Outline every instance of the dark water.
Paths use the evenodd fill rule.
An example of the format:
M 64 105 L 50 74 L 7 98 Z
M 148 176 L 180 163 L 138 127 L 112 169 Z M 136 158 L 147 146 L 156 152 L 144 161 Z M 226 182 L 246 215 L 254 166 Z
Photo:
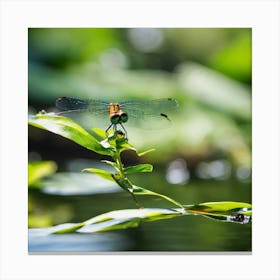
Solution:
M 130 252 L 134 251 L 141 252 L 250 252 L 252 247 L 251 242 L 251 224 L 240 224 L 221 222 L 198 216 L 183 216 L 175 218 L 143 223 L 138 227 L 130 229 L 88 234 L 72 234 L 46 235 L 44 229 L 29 229 L 29 252 Z M 160 173 L 156 172 L 152 174 L 140 174 L 132 178 L 134 183 L 143 186 L 143 176 L 145 176 L 145 186 L 152 190 L 169 196 L 184 204 L 190 204 L 214 201 L 232 201 L 251 202 L 251 185 L 232 180 L 223 181 L 209 180 L 192 180 L 186 185 L 169 185 Z M 136 208 L 129 194 L 122 192 L 108 194 L 64 196 L 45 194 L 39 191 L 29 191 L 29 198 L 43 209 L 52 212 L 54 224 L 69 222 L 80 222 L 100 214 L 114 210 Z M 145 207 L 175 207 L 161 198 L 147 196 L 138 196 L 140 203 Z M 66 212 L 64 221 L 61 212 L 65 208 L 70 214 Z
M 146 223 L 135 229 L 120 231 L 86 234 L 75 234 L 43 235 L 42 230 L 32 229 L 29 230 L 29 252 L 114 252 L 125 251 L 129 252 L 133 251 L 142 252 L 239 252 L 247 252 L 251 251 L 251 225 L 223 225 L 217 226 L 201 220 L 198 218 L 195 222 L 196 217 L 187 217 L 191 219 L 185 221 L 179 220 L 178 222 L 170 221 L 162 221 L 151 223 Z

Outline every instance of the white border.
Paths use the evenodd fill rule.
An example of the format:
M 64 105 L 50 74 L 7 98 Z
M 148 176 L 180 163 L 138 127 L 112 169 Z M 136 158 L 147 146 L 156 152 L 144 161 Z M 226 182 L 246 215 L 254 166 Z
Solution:
M 279 262 L 279 140 L 279 2 L 271 0 L 215 1 L 82 1 L 8 1 L 1 1 L 1 163 L 1 254 L 0 273 L 1 279 L 111 279 L 224 279 L 280 279 Z M 27 232 L 26 227 L 27 215 L 26 172 L 27 154 L 27 27 L 47 27 L 201 27 L 253 27 L 253 209 L 254 213 L 253 232 L 253 256 L 235 255 L 141 255 L 137 256 L 117 255 L 27 255 Z M 17 105 L 12 107 L 5 105 L 17 101 Z

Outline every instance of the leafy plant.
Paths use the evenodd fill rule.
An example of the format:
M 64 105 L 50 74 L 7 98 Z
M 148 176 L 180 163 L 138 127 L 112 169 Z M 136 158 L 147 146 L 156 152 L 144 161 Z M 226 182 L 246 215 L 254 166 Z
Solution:
M 122 131 L 116 130 L 112 130 L 107 133 L 99 129 L 94 129 L 87 131 L 71 119 L 51 113 L 47 114 L 42 112 L 29 118 L 29 124 L 39 128 L 47 130 L 67 138 L 88 149 L 102 155 L 106 155 L 111 157 L 113 161 L 104 160 L 102 161 L 114 168 L 114 172 L 111 173 L 102 169 L 90 168 L 83 169 L 83 172 L 89 172 L 94 173 L 106 180 L 116 182 L 120 187 L 131 195 L 138 209 L 127 209 L 114 211 L 106 213 L 77 224 L 63 224 L 49 229 L 49 233 L 60 233 L 77 231 L 80 232 L 92 232 L 126 228 L 138 226 L 141 221 L 152 221 L 186 215 L 200 215 L 220 221 L 224 221 L 242 223 L 248 223 L 251 219 L 251 205 L 247 203 L 237 202 L 210 202 L 193 205 L 183 205 L 179 202 L 165 195 L 151 191 L 145 188 L 134 185 L 126 176 L 133 173 L 152 172 L 153 166 L 149 164 L 141 164 L 133 166 L 124 167 L 121 159 L 121 153 L 127 150 L 134 150 L 139 157 L 153 150 L 153 149 L 140 153 L 138 153 L 135 147 L 129 143 Z M 143 208 L 135 197 L 139 195 L 151 195 L 160 197 L 174 204 L 178 208 Z
M 40 188 L 41 187 L 41 183 L 40 180 L 44 177 L 50 175 L 55 172 L 57 168 L 55 163 L 51 161 L 40 161 L 36 162 L 29 162 L 28 165 L 28 186 Z

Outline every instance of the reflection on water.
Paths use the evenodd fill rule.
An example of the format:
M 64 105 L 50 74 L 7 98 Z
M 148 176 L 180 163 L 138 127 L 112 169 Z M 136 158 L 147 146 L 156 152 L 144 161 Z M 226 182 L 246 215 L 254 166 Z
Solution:
M 29 248 L 28 246 L 29 252 L 87 252 L 110 251 L 118 251 L 129 250 L 132 246 L 132 242 L 128 237 L 123 234 L 112 232 L 108 233 L 88 234 L 58 234 L 56 235 L 46 234 L 47 229 L 30 229 L 28 236 Z
M 243 225 L 213 222 L 208 218 L 188 216 L 170 220 L 160 221 L 153 223 L 142 224 L 142 232 L 137 235 L 138 239 L 134 250 L 139 251 L 158 251 L 187 252 L 230 252 L 251 251 L 251 225 Z

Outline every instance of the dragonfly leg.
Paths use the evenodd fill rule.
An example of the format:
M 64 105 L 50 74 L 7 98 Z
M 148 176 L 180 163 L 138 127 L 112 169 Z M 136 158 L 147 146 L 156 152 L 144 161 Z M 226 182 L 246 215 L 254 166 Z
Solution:
M 127 136 L 127 132 L 123 125 L 121 124 L 123 123 L 119 123 L 125 133 L 125 138 L 128 139 Z
M 108 133 L 109 129 L 113 127 L 114 132 L 118 131 L 117 130 L 117 124 L 112 124 L 106 129 L 105 133 L 106 131 L 106 135 Z M 127 138 L 127 132 L 123 125 L 121 124 L 123 123 L 119 123 L 119 124 L 122 128 L 125 135 L 126 140 Z
M 109 126 L 106 130 L 105 133 L 106 131 L 106 135 L 108 131 L 112 126 L 114 124 L 112 124 L 110 125 Z M 114 129 L 115 129 L 115 128 L 114 127 Z

